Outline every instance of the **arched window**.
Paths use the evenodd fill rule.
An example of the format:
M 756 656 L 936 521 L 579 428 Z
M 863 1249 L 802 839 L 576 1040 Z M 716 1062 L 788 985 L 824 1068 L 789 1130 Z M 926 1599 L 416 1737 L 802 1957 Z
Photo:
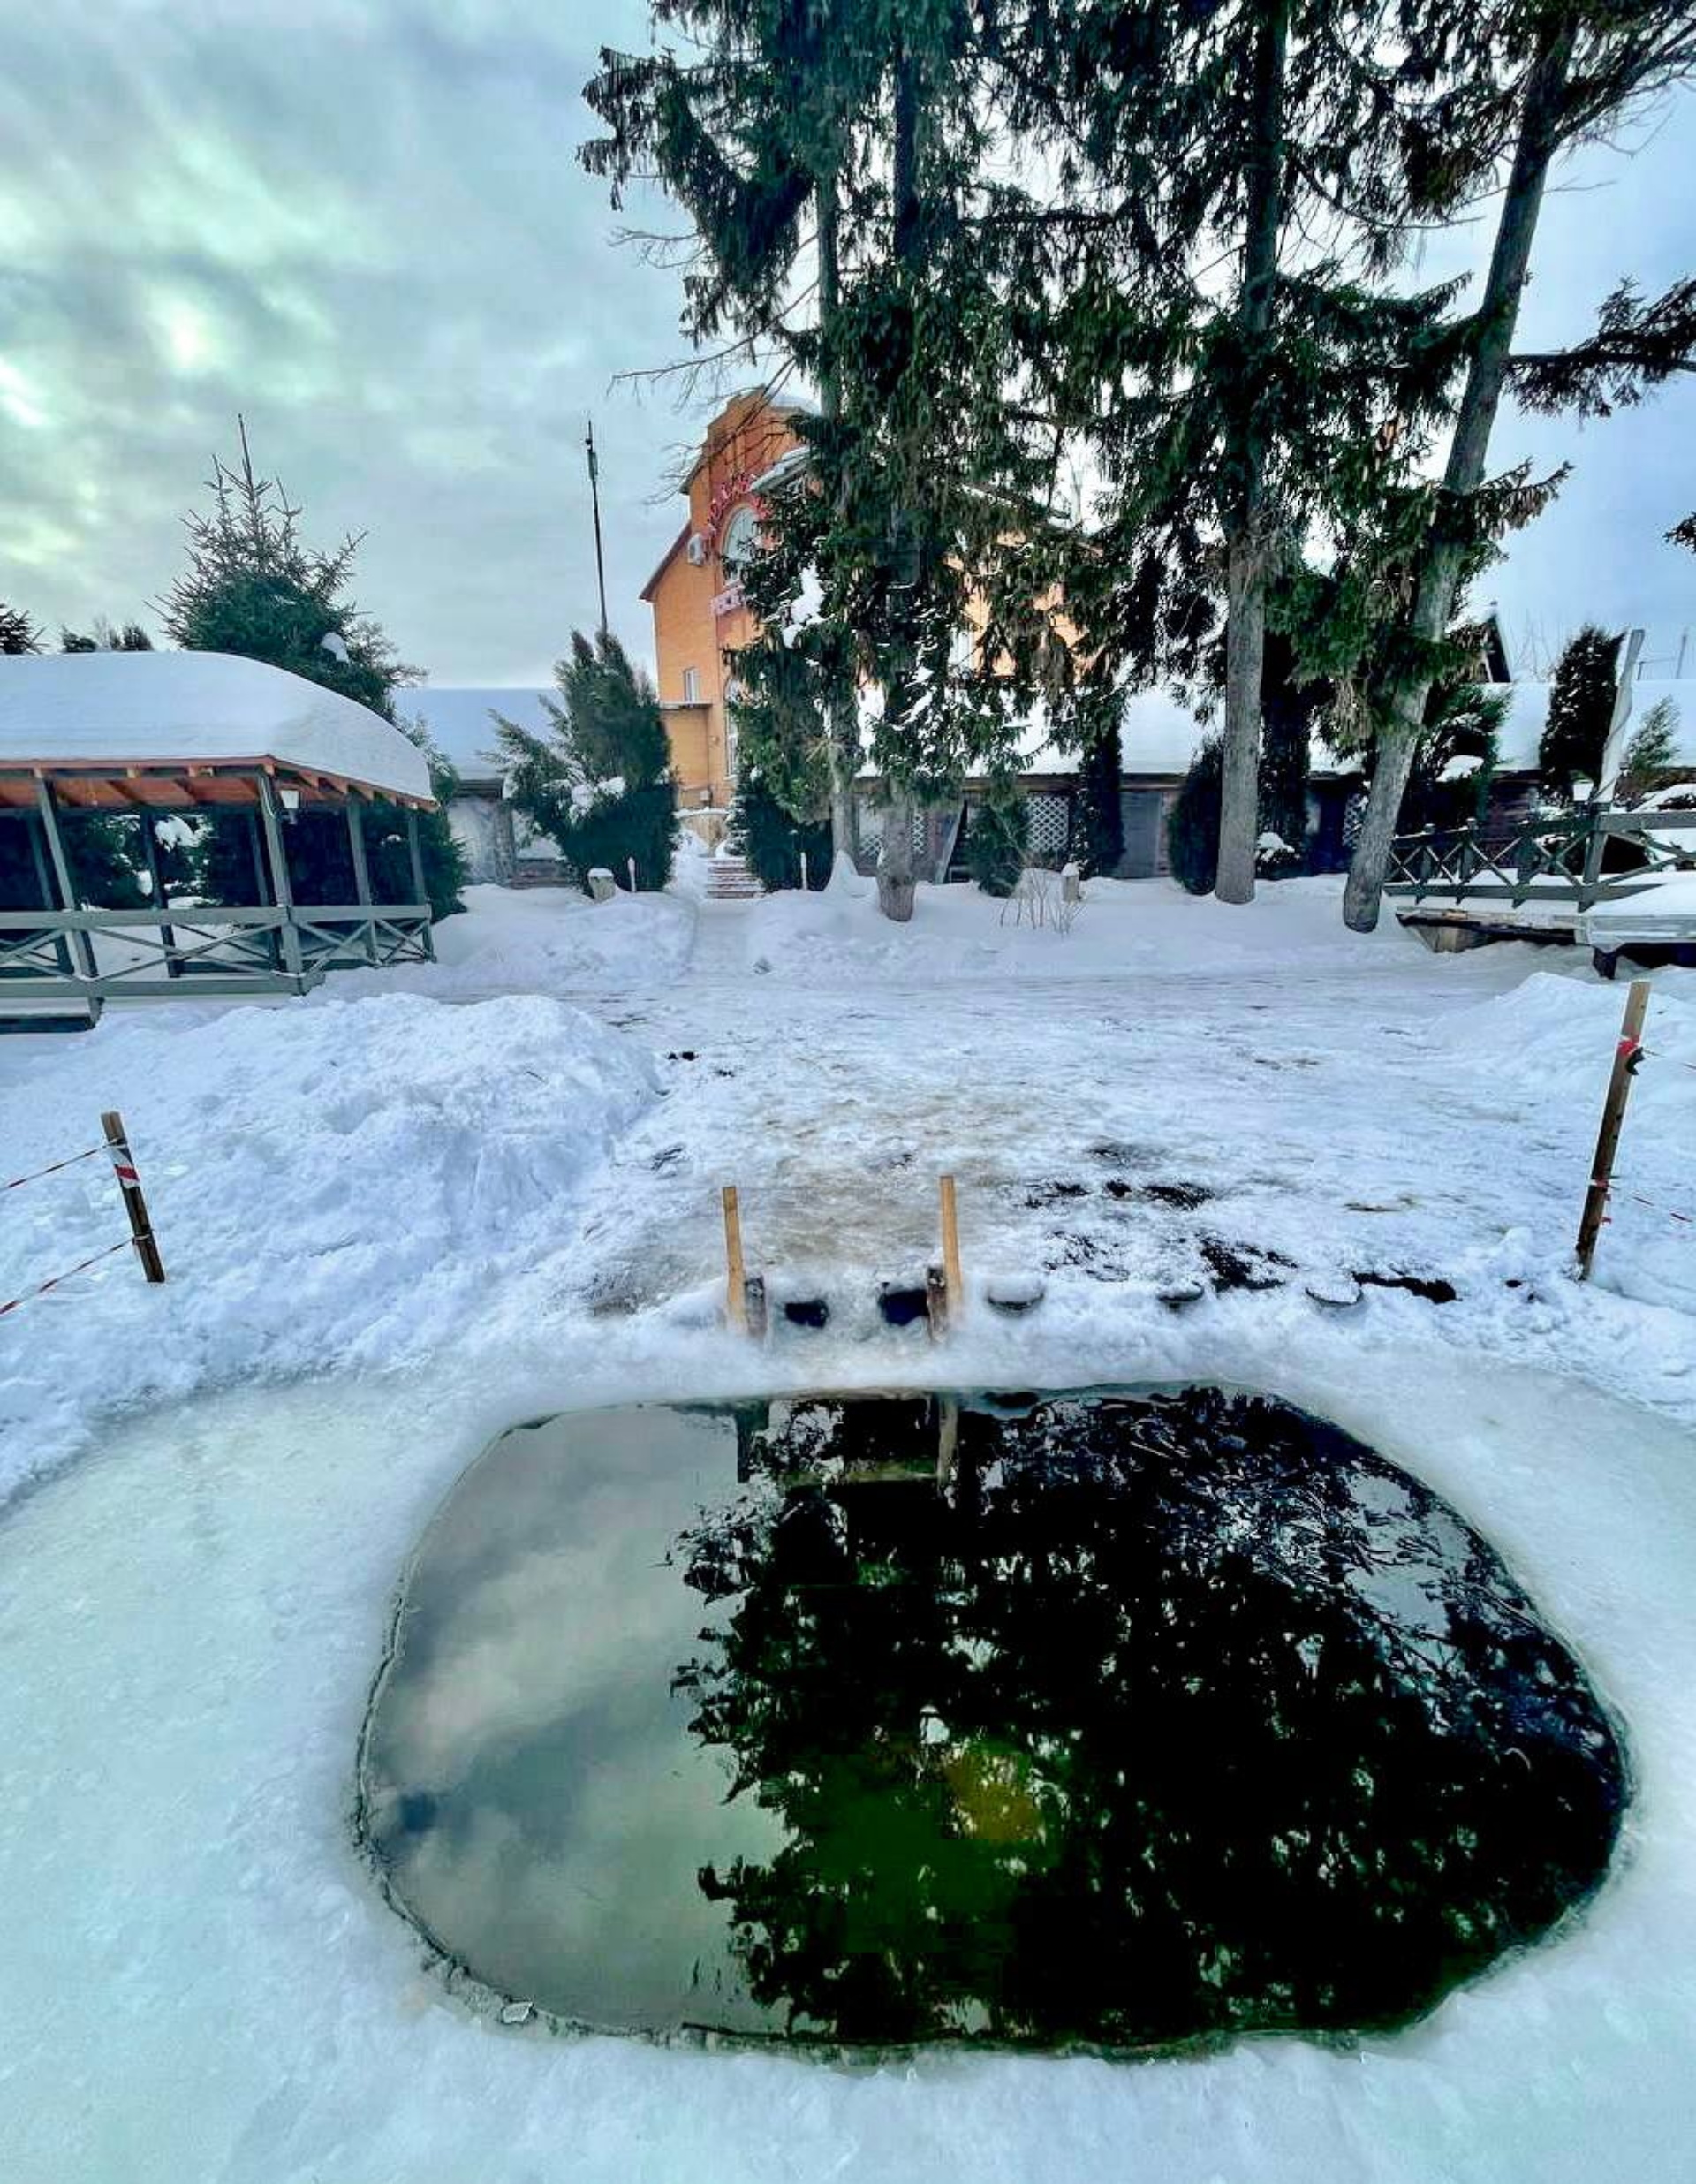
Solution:
M 733 512 L 726 523 L 720 547 L 720 553 L 727 580 L 736 580 L 759 550 L 759 525 L 753 508 L 745 503 Z

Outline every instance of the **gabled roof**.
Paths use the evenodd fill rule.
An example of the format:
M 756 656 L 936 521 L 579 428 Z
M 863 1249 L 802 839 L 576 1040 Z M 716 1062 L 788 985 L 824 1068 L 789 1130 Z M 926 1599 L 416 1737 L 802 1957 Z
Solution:
M 0 656 L 0 767 L 128 765 L 261 764 L 267 761 L 427 803 L 431 796 L 428 763 L 420 752 L 390 722 L 346 697 L 266 663 L 216 653 L 160 651 Z
M 643 602 L 651 603 L 654 593 L 661 579 L 677 555 L 686 544 L 693 533 L 691 524 L 685 522 L 640 592 L 640 596 Z

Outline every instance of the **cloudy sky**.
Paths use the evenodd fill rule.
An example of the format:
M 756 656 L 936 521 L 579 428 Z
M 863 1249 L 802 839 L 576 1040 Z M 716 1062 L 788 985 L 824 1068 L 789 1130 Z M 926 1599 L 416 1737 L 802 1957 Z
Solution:
M 591 408 L 601 448 L 612 623 L 643 651 L 651 632 L 637 594 L 682 514 L 663 491 L 677 446 L 700 426 L 665 395 L 609 390 L 614 375 L 678 355 L 676 281 L 617 247 L 606 194 L 572 157 L 593 123 L 579 95 L 601 42 L 642 43 L 642 0 L 64 0 L 9 11 L 0 85 L 0 593 L 50 626 L 144 615 L 179 565 L 178 519 L 246 413 L 257 459 L 307 505 L 309 536 L 363 529 L 359 597 L 438 684 L 539 681 L 574 625 L 594 619 L 594 567 L 581 441 Z M 1538 659 L 1585 618 L 1643 623 L 1665 674 L 1688 624 L 1696 672 L 1696 558 L 1661 543 L 1668 527 L 1696 506 L 1696 389 L 1585 430 L 1504 417 L 1492 454 L 1577 466 L 1563 497 L 1489 581 L 1515 646 Z M 1524 331 L 1540 344 L 1568 337 L 1622 272 L 1655 288 L 1696 264 L 1696 98 L 1685 96 L 1638 136 L 1636 156 L 1586 155 L 1546 210 Z M 1473 247 L 1466 236 L 1433 254 L 1434 269 Z

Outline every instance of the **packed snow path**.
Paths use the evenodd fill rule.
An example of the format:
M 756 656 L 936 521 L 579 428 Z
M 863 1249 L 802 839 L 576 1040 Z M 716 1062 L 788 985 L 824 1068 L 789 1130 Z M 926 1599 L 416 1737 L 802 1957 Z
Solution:
M 913 927 L 894 932 L 861 900 L 718 906 L 491 898 L 442 930 L 443 964 L 276 1008 L 114 1012 L 91 1038 L 0 1048 L 0 1136 L 11 1173 L 76 1147 L 79 1123 L 118 1104 L 138 1144 L 173 1279 L 149 1292 L 123 1260 L 0 1324 L 0 1483 L 46 1478 L 0 1514 L 0 1893 L 7 1910 L 7 1978 L 0 1983 L 0 2125 L 20 2184 L 474 2177 L 594 2184 L 814 2179 L 1406 2180 L 1674 2176 L 1696 2119 L 1685 2051 L 1696 1998 L 1695 1245 L 1674 1222 L 1696 1168 L 1696 977 L 1661 975 L 1621 1169 L 1632 1184 L 1585 1291 L 1564 1272 L 1622 999 L 1573 959 L 1511 948 L 1438 960 L 1393 931 L 1352 942 L 1322 887 L 1279 889 L 1246 914 L 1146 886 L 1101 890 L 1073 936 L 1012 934 L 971 890 L 923 891 Z M 487 1437 L 519 1418 L 571 1405 L 789 1387 L 934 1383 L 985 1385 L 1213 1377 L 1266 1387 L 1321 1411 L 1433 1483 L 1499 1546 L 1621 1714 L 1640 1780 L 1624 1857 L 1593 1913 L 1569 1936 L 1458 1996 L 1412 2034 L 1346 2054 L 1277 2041 L 1183 2065 L 945 2059 L 874 2074 L 506 2033 L 466 2015 L 377 1896 L 346 1832 L 355 1736 L 400 1568 L 435 1503 Z M 944 1352 L 875 1320 L 874 1284 L 932 1254 L 935 1175 L 958 1174 L 968 1275 L 1046 1269 L 1044 1306 L 1011 1323 L 975 1306 Z M 829 1326 L 752 1348 L 719 1324 L 718 1184 L 740 1183 L 751 1255 L 841 1303 Z M 110 1225 L 112 1187 L 87 1169 L 8 1206 L 0 1275 Z M 1349 1310 L 1313 1302 L 1308 1280 L 1367 1269 L 1451 1284 L 1452 1303 L 1376 1288 Z M 1175 1312 L 1158 1293 L 1199 1264 L 1205 1294 Z M 115 1427 L 111 1409 L 172 1403 Z

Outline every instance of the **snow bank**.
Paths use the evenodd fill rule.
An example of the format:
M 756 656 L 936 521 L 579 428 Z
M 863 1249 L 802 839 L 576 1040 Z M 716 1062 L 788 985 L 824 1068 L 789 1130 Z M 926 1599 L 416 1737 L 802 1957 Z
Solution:
M 231 1010 L 186 1022 L 167 1012 L 115 1020 L 69 1050 L 57 1044 L 0 1081 L 0 1141 L 10 1177 L 98 1142 L 100 1111 L 117 1105 L 129 1126 L 170 1279 L 164 1289 L 148 1288 L 127 1252 L 0 1321 L 0 1492 L 77 1447 L 94 1408 L 181 1395 L 205 1384 L 360 1363 L 416 1364 L 469 1322 L 494 1338 L 525 1312 L 577 1233 L 572 1206 L 585 1178 L 655 1094 L 652 1063 L 626 1040 L 561 1002 L 530 995 L 459 1008 L 397 993 L 380 998 Z M 67 1269 L 125 1232 L 116 1185 L 103 1156 L 8 1193 L 0 1240 L 0 1301 Z
M 1634 1081 L 1616 1169 L 1615 1193 L 1592 1276 L 1594 1286 L 1652 1307 L 1696 1314 L 1696 974 L 1656 973 L 1644 1035 L 1645 1058 Z M 1526 1134 L 1564 1136 L 1587 1149 L 1593 1144 L 1619 1033 L 1625 986 L 1539 972 L 1504 994 L 1466 1011 L 1442 1028 L 1445 1044 Z M 1583 1173 L 1579 1174 L 1569 1222 L 1555 1229 L 1523 1270 L 1559 1290 L 1556 1276 L 1571 1255 L 1566 1229 L 1575 1230 Z M 1688 1322 L 1673 1328 L 1649 1324 L 1621 1331 L 1666 1358 L 1692 1355 Z
M 400 970 L 334 974 L 322 990 L 333 996 L 408 990 L 442 999 L 472 998 L 503 993 L 591 993 L 639 987 L 674 978 L 688 958 L 693 939 L 693 917 L 687 905 L 667 895 L 621 893 L 598 906 L 575 888 L 511 889 L 476 885 L 465 890 L 466 914 L 443 921 L 433 929 L 438 961 Z
M 1341 876 L 1265 884 L 1246 908 L 1190 896 L 1170 880 L 1086 881 L 1083 907 L 1070 933 L 1015 923 L 1015 908 L 987 896 L 972 883 L 917 887 L 912 921 L 896 926 L 879 914 L 873 888 L 855 896 L 831 889 L 810 897 L 791 890 L 765 898 L 746 915 L 740 954 L 745 967 L 806 982 L 823 976 L 877 976 L 898 980 L 1033 978 L 1059 982 L 1132 972 L 1229 973 L 1259 962 L 1293 969 L 1358 968 L 1379 949 L 1420 945 L 1389 918 L 1370 938 L 1351 935 L 1340 924 Z

